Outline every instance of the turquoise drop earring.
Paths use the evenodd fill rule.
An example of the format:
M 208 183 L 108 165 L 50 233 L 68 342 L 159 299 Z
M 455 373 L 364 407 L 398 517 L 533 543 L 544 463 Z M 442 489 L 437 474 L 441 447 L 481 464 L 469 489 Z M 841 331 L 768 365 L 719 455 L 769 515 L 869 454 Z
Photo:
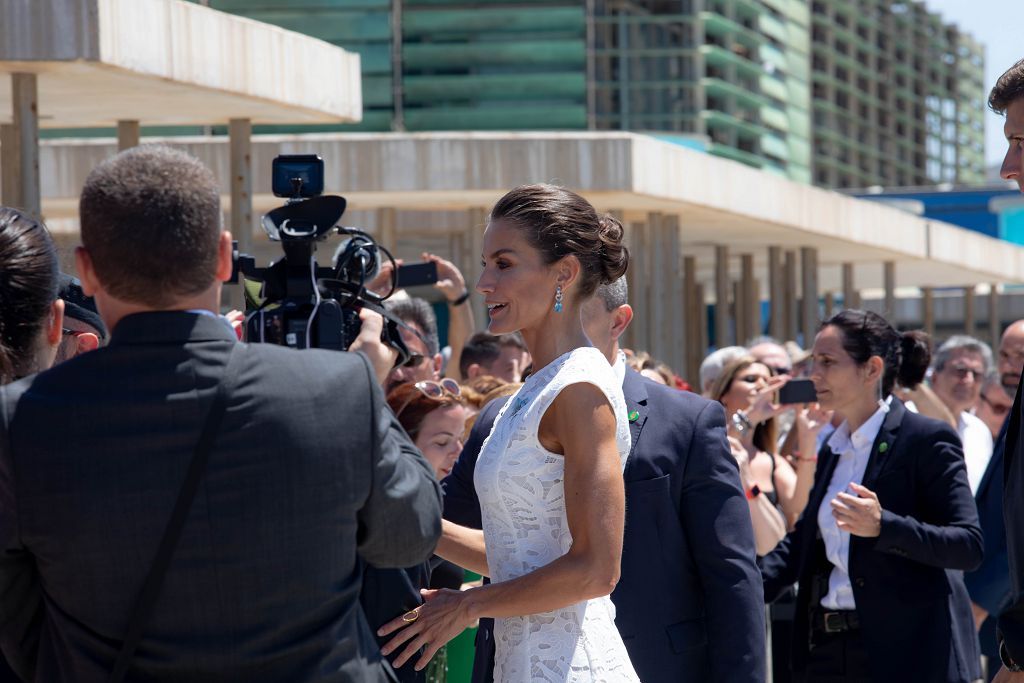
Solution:
M 559 283 L 556 287 L 554 310 L 557 313 L 561 313 L 563 309 L 563 294 L 561 285 Z

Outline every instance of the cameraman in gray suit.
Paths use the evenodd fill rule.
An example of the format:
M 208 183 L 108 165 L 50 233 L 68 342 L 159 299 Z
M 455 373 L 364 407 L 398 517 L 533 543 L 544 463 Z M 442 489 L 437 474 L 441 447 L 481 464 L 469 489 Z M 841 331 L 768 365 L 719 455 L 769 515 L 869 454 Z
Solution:
M 99 165 L 88 177 L 79 202 L 83 244 L 75 257 L 85 293 L 93 296 L 111 337 L 107 346 L 0 389 L 0 645 L 15 671 L 27 681 L 107 681 L 125 642 L 137 641 L 123 680 L 178 681 L 387 681 L 391 676 L 359 607 L 360 557 L 379 566 L 407 567 L 428 558 L 440 533 L 440 492 L 429 465 L 410 443 L 383 400 L 379 384 L 395 357 L 380 341 L 382 319 L 364 312 L 362 333 L 349 353 L 241 344 L 218 312 L 222 282 L 231 274 L 231 237 L 220 228 L 219 194 L 212 172 L 194 158 L 166 147 L 148 146 L 125 151 Z M 155 559 L 177 508 L 184 507 L 180 535 L 165 564 Z M 194 454 L 206 452 L 206 461 L 193 479 Z M 184 496 L 189 481 L 197 481 L 192 498 Z M 162 573 L 154 592 L 146 578 Z

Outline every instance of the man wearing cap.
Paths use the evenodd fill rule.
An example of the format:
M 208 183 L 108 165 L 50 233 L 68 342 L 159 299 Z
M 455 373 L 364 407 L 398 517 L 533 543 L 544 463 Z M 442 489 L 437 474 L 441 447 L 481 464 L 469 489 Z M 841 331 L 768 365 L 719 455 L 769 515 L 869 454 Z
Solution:
M 61 363 L 81 354 L 97 349 L 107 338 L 106 328 L 97 311 L 93 298 L 85 295 L 77 278 L 62 273 L 57 297 L 65 301 L 63 335 L 55 360 L 55 364 Z

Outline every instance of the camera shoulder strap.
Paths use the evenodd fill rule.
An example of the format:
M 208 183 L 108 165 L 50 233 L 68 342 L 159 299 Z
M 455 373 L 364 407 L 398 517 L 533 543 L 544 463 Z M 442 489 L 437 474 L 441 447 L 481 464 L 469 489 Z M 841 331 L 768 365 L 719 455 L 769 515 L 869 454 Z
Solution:
M 218 385 L 185 477 L 159 546 L 135 603 L 129 620 L 126 634 L 113 669 L 107 683 L 121 683 L 125 678 L 146 626 L 151 616 L 202 477 L 226 409 L 230 386 L 234 381 L 241 344 L 235 344 L 232 348 L 222 377 Z

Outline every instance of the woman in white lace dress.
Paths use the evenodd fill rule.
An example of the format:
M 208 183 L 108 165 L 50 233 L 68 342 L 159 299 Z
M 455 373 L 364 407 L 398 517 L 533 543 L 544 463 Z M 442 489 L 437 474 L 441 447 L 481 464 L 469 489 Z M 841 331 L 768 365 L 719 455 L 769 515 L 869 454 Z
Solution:
M 622 277 L 628 262 L 620 223 L 610 216 L 600 217 L 589 203 L 572 192 L 551 185 L 531 185 L 513 189 L 494 206 L 483 240 L 484 270 L 476 287 L 488 304 L 490 333 L 499 334 L 520 330 L 532 355 L 535 372 L 505 405 L 482 449 L 475 469 L 475 483 L 481 504 L 483 532 L 446 523 L 438 555 L 491 578 L 492 584 L 465 591 L 426 591 L 426 604 L 382 627 L 381 634 L 399 631 L 384 649 L 386 655 L 403 647 L 396 665 L 418 654 L 417 666 L 425 665 L 436 650 L 480 617 L 495 617 L 495 681 L 615 682 L 638 681 L 614 622 L 615 608 L 608 597 L 618 580 L 624 520 L 623 466 L 631 444 L 621 383 L 602 354 L 589 345 L 580 321 L 580 306 L 600 285 Z

